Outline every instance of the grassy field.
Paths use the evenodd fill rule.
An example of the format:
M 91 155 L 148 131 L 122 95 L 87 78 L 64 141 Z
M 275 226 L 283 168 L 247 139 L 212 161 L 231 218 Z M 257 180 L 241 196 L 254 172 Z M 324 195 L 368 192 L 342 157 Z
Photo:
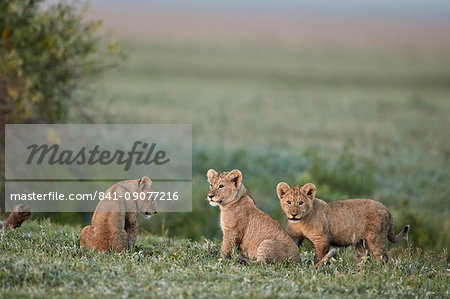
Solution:
M 65 226 L 35 219 L 25 224 L 20 230 L 1 233 L 0 268 L 1 296 L 84 296 L 97 297 L 115 295 L 181 297 L 191 296 L 202 297 L 246 296 L 285 297 L 449 297 L 449 256 L 447 250 L 450 243 L 450 140 L 447 132 L 450 127 L 450 54 L 442 50 L 375 49 L 367 51 L 321 47 L 260 47 L 248 44 L 216 47 L 210 44 L 180 44 L 162 41 L 146 42 L 130 41 L 124 44 L 129 56 L 121 68 L 106 74 L 96 86 L 95 103 L 100 109 L 96 122 L 105 123 L 193 123 L 193 213 L 160 213 L 149 222 L 142 221 L 136 251 L 119 254 L 98 254 L 78 249 L 79 231 L 90 219 L 91 215 L 61 214 L 51 216 L 51 222 L 66 222 Z M 307 242 L 302 249 L 300 266 L 289 263 L 268 266 L 240 265 L 236 256 L 230 261 L 219 259 L 220 238 L 219 210 L 208 206 L 204 199 L 208 188 L 205 175 L 209 167 L 220 171 L 238 168 L 243 172 L 244 182 L 260 208 L 285 225 L 286 220 L 280 208 L 275 190 L 278 182 L 285 181 L 291 184 L 311 182 L 318 186 L 318 197 L 329 201 L 351 197 L 369 197 L 382 201 L 392 211 L 396 232 L 405 224 L 411 224 L 409 240 L 390 248 L 392 263 L 385 265 L 370 261 L 356 266 L 350 249 L 340 249 L 339 258 L 323 269 L 314 269 L 310 263 L 314 253 Z M 32 218 L 44 217 L 34 214 Z
M 134 252 L 102 254 L 79 249 L 79 236 L 80 226 L 58 225 L 46 220 L 40 222 L 31 221 L 24 224 L 19 230 L 0 230 L 0 298 L 21 297 L 47 298 L 52 297 L 143 297 L 198 297 L 202 298 L 245 297 L 284 297 L 307 298 L 311 297 L 336 298 L 361 296 L 366 298 L 393 297 L 412 298 L 417 297 L 444 298 L 450 296 L 450 276 L 445 252 L 423 251 L 409 247 L 405 249 L 393 249 L 388 253 L 394 257 L 388 265 L 370 259 L 360 266 L 355 263 L 350 249 L 340 249 L 338 258 L 323 268 L 316 269 L 310 264 L 314 253 L 301 249 L 301 264 L 290 262 L 273 265 L 244 265 L 239 263 L 236 253 L 231 260 L 219 259 L 220 242 L 216 240 L 195 241 L 155 237 L 141 231 Z
M 246 43 L 215 46 L 211 43 L 180 43 L 158 40 L 154 42 L 130 40 L 122 44 L 129 57 L 117 71 L 109 72 L 96 87 L 96 104 L 109 116 L 97 118 L 97 122 L 130 123 L 193 123 L 193 214 L 159 215 L 150 228 L 153 233 L 198 239 L 205 237 L 219 237 L 218 211 L 206 206 L 204 200 L 207 189 L 205 174 L 210 167 L 219 170 L 241 169 L 244 175 L 244 182 L 261 208 L 284 223 L 275 191 L 278 182 L 299 183 L 312 182 L 319 186 L 318 196 L 326 200 L 334 200 L 350 197 L 368 197 L 378 199 L 392 210 L 397 231 L 406 223 L 411 224 L 410 242 L 415 246 L 440 250 L 450 245 L 450 167 L 450 142 L 448 131 L 450 124 L 450 56 L 445 49 L 384 48 L 375 46 L 365 50 L 337 47 L 266 45 L 262 46 Z
M 193 211 L 189 213 L 159 213 L 148 222 L 141 219 L 137 247 L 133 252 L 103 254 L 79 249 L 79 234 L 82 227 L 90 222 L 92 214 L 73 213 L 45 214 L 33 213 L 30 219 L 18 230 L 0 230 L 0 298 L 23 297 L 203 297 L 279 297 L 450 298 L 449 250 L 450 244 L 450 57 L 447 27 L 429 26 L 423 32 L 415 19 L 412 26 L 385 24 L 377 31 L 377 25 L 361 28 L 350 20 L 322 25 L 318 21 L 299 23 L 277 19 L 256 21 L 244 15 L 236 19 L 232 15 L 225 24 L 215 17 L 184 19 L 176 14 L 169 18 L 153 10 L 153 17 L 130 7 L 108 17 L 119 30 L 118 40 L 128 57 L 119 68 L 105 73 L 102 78 L 86 78 L 93 86 L 92 109 L 97 123 L 187 123 L 193 126 Z M 243 182 L 259 207 L 285 226 L 286 221 L 276 195 L 276 186 L 281 180 L 293 184 L 314 183 L 318 188 L 317 197 L 329 201 L 347 198 L 373 198 L 385 204 L 393 214 L 396 233 L 407 223 L 411 226 L 408 240 L 389 248 L 390 264 L 382 264 L 370 259 L 359 265 L 355 263 L 351 249 L 340 249 L 338 257 L 325 267 L 317 269 L 310 264 L 314 254 L 310 243 L 306 242 L 301 249 L 301 264 L 286 262 L 274 265 L 241 264 L 235 251 L 232 260 L 220 260 L 219 209 L 210 207 L 205 200 L 208 189 L 205 174 L 209 168 L 225 171 L 237 168 L 243 172 Z M 87 122 L 74 112 L 68 122 Z M 110 2 L 98 10 L 107 17 Z

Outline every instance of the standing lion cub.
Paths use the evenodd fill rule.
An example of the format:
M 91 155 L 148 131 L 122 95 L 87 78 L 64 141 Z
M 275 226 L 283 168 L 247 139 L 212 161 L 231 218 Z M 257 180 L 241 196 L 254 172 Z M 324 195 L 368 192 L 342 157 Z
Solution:
M 145 176 L 138 180 L 134 180 L 122 181 L 115 184 L 106 191 L 105 195 L 109 194 L 110 198 L 103 199 L 97 206 L 92 219 L 92 224 L 85 227 L 81 230 L 80 246 L 83 246 L 100 251 L 106 251 L 113 250 L 121 252 L 134 246 L 137 236 L 138 227 L 137 212 L 141 212 L 148 218 L 157 213 L 155 199 L 150 192 L 154 192 L 151 180 Z M 136 197 L 142 193 L 146 194 L 145 197 Z
M 207 177 L 210 184 L 210 189 L 207 198 L 211 206 L 219 206 L 221 210 L 220 221 L 221 228 L 223 232 L 223 239 L 221 253 L 221 257 L 229 257 L 234 244 L 238 246 L 243 256 L 259 263 L 268 263 L 285 260 L 291 257 L 296 261 L 300 261 L 298 248 L 290 236 L 283 229 L 278 222 L 256 207 L 254 202 L 247 190 L 242 183 L 242 173 L 238 170 L 234 170 L 227 172 L 218 173 L 211 168 L 207 173 Z
M 291 187 L 286 183 L 282 182 L 277 185 L 277 193 L 284 211 L 288 219 L 288 231 L 299 246 L 304 238 L 309 239 L 315 246 L 315 255 L 314 262 L 317 267 L 324 263 L 324 257 L 328 252 L 330 246 L 344 246 L 353 245 L 355 249 L 355 258 L 359 261 L 363 257 L 368 255 L 370 250 L 377 260 L 382 259 L 387 262 L 388 258 L 385 247 L 386 239 L 394 243 L 398 242 L 408 234 L 409 225 L 404 226 L 402 230 L 398 235 L 394 235 L 392 215 L 384 205 L 376 201 L 368 199 L 347 199 L 328 203 L 316 198 L 316 187 L 312 184 L 306 184 L 302 187 L 298 185 Z

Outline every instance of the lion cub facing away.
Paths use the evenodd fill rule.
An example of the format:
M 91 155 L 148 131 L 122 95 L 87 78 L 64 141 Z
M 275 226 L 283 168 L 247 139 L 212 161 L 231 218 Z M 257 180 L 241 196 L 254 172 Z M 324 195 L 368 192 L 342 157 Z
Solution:
M 299 246 L 304 238 L 308 239 L 314 244 L 315 250 L 314 264 L 320 266 L 323 262 L 323 258 L 327 253 L 330 246 L 344 246 L 353 245 L 355 249 L 355 258 L 359 261 L 371 251 L 377 260 L 381 258 L 387 262 L 388 258 L 385 247 L 386 239 L 394 243 L 399 242 L 409 232 L 409 225 L 404 226 L 402 230 L 398 235 L 394 235 L 392 215 L 384 205 L 376 201 L 368 199 L 347 199 L 328 203 L 316 198 L 316 187 L 312 184 L 306 184 L 302 187 L 298 185 L 291 187 L 286 183 L 282 182 L 277 185 L 277 193 L 284 211 L 288 219 L 288 231 Z
M 259 263 L 268 263 L 285 260 L 291 257 L 296 261 L 300 261 L 298 248 L 290 236 L 283 229 L 278 222 L 256 207 L 254 202 L 244 185 L 242 183 L 242 173 L 238 170 L 234 170 L 227 172 L 218 173 L 211 168 L 207 173 L 207 177 L 210 184 L 210 189 L 207 198 L 211 206 L 219 206 L 221 211 L 220 222 L 221 228 L 223 232 L 223 239 L 221 251 L 221 257 L 229 257 L 234 244 L 238 246 L 243 256 Z
M 137 236 L 138 227 L 137 212 L 141 212 L 148 218 L 157 213 L 156 208 L 156 202 L 154 196 L 147 192 L 154 192 L 151 180 L 145 176 L 139 180 L 132 180 L 122 181 L 115 184 L 106 191 L 105 195 L 110 194 L 111 198 L 100 201 L 93 215 L 92 224 L 85 227 L 81 230 L 80 246 L 85 246 L 91 249 L 95 249 L 99 251 L 106 251 L 113 250 L 121 252 L 134 246 Z M 145 198 L 141 200 L 139 196 L 143 191 Z M 137 200 L 134 200 L 135 196 L 132 194 L 138 194 Z M 129 192 L 130 197 L 124 195 Z M 130 200 L 125 200 L 125 198 L 130 198 Z

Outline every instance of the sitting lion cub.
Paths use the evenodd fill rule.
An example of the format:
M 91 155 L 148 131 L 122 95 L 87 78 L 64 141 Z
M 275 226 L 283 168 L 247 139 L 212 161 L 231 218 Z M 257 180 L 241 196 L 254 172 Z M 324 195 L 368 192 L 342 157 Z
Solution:
M 111 187 L 105 192 L 105 197 L 110 193 L 110 198 L 103 199 L 97 206 L 92 219 L 92 224 L 85 227 L 81 230 L 80 246 L 85 246 L 91 249 L 95 249 L 99 251 L 105 251 L 114 250 L 120 252 L 135 246 L 138 228 L 137 211 L 141 212 L 148 218 L 157 213 L 155 197 L 146 192 L 154 192 L 151 186 L 153 182 L 145 176 L 139 180 L 131 180 L 118 182 Z M 138 196 L 133 196 L 142 192 L 146 193 L 144 199 L 133 200 Z M 129 197 L 125 195 L 125 193 L 129 193 Z M 129 198 L 129 200 L 124 199 Z
M 268 263 L 285 260 L 291 257 L 296 261 L 300 261 L 298 248 L 292 239 L 282 228 L 278 222 L 274 220 L 267 214 L 257 208 L 253 200 L 247 190 L 242 183 L 242 173 L 238 170 L 234 170 L 227 172 L 218 173 L 211 168 L 207 173 L 207 177 L 210 184 L 210 189 L 207 198 L 211 206 L 219 206 L 221 210 L 220 220 L 221 228 L 223 232 L 223 239 L 221 253 L 221 257 L 229 257 L 231 253 L 232 248 L 237 245 L 244 257 L 249 257 L 250 259 L 259 263 Z
M 384 205 L 376 201 L 368 199 L 348 199 L 328 203 L 316 198 L 316 187 L 312 184 L 305 184 L 302 188 L 298 185 L 291 187 L 286 183 L 282 182 L 277 185 L 277 192 L 282 208 L 288 217 L 288 231 L 299 246 L 304 238 L 308 239 L 314 244 L 315 250 L 314 262 L 316 266 L 323 265 L 324 257 L 327 253 L 330 246 L 344 246 L 353 245 L 355 249 L 355 258 L 359 261 L 363 257 L 369 255 L 369 249 L 378 261 L 381 257 L 386 263 L 388 259 L 385 248 L 386 238 L 393 243 L 399 242 L 409 232 L 409 225 L 404 226 L 402 230 L 398 235 L 394 235 L 392 215 Z

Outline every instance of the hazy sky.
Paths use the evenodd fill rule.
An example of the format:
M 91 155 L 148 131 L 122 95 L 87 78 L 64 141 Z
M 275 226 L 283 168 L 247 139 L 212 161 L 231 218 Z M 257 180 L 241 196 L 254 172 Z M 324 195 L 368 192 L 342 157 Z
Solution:
M 211 0 L 129 0 L 125 1 L 119 0 L 91 0 L 91 6 L 98 8 L 106 5 L 111 8 L 130 9 L 161 8 L 169 10 L 183 10 L 206 11 L 225 13 L 245 12 L 269 14 L 300 14 L 333 15 L 337 17 L 348 16 L 399 19 L 408 19 L 432 22 L 441 22 L 450 23 L 450 0 L 378 0 L 374 1 L 354 0 L 321 0 L 315 1 L 293 0 L 229 0 L 225 1 Z

